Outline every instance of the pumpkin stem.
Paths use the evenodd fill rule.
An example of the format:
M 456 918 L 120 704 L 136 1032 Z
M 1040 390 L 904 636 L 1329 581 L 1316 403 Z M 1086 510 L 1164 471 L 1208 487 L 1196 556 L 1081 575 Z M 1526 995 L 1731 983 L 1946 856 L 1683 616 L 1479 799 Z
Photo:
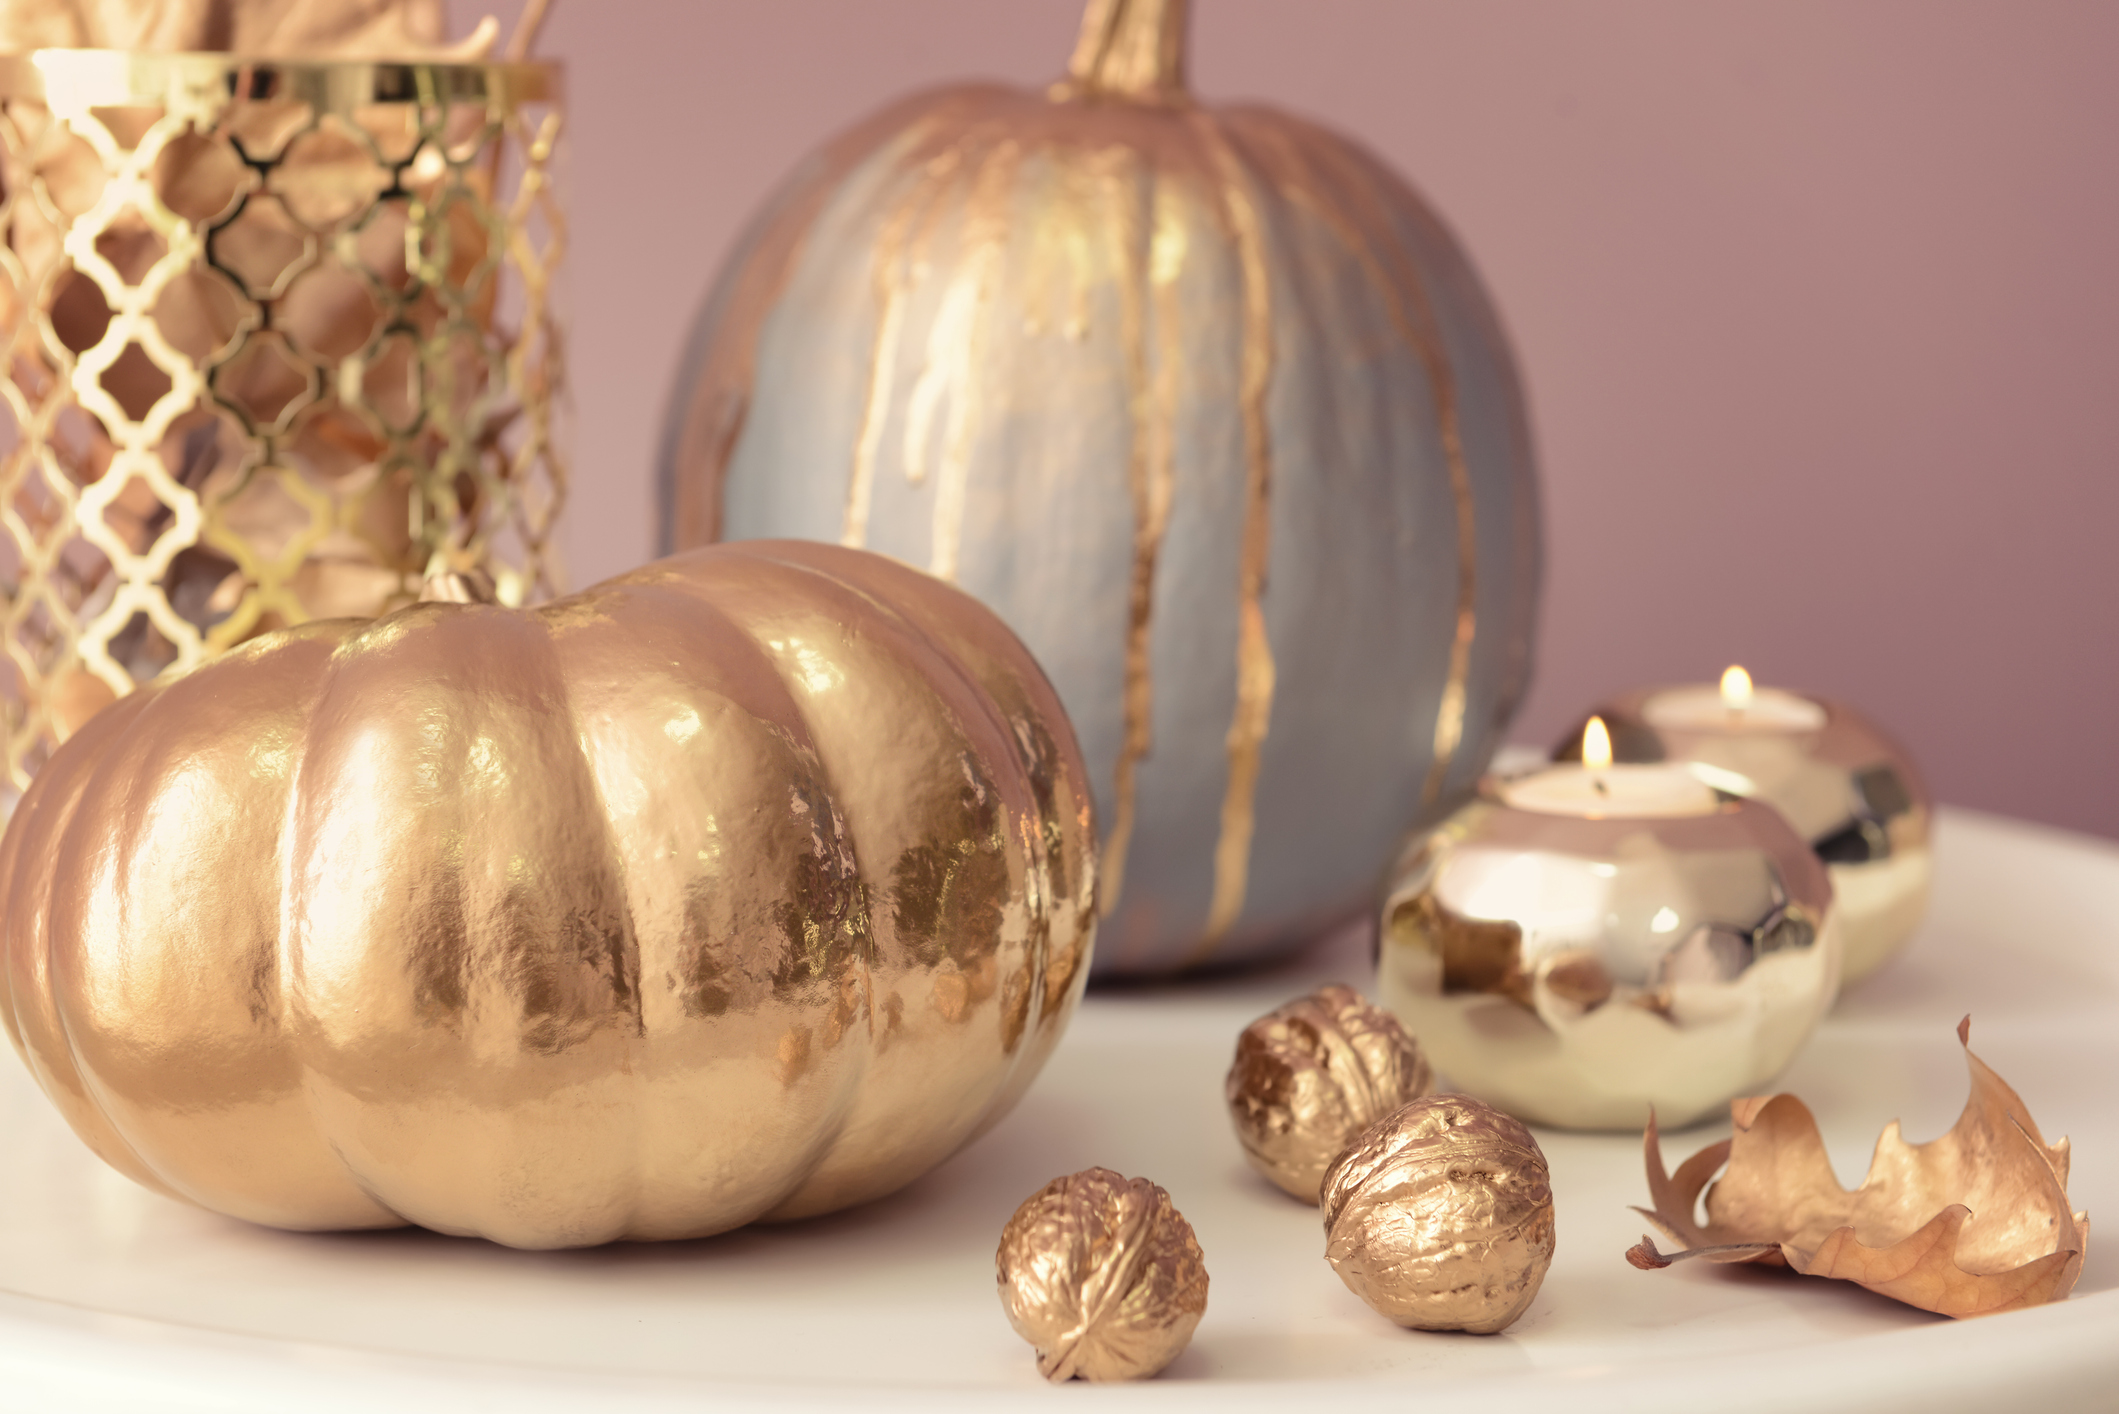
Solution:
M 1055 88 L 1055 97 L 1112 98 L 1151 103 L 1178 104 L 1186 101 L 1185 46 L 1189 0 L 1089 0 L 1066 80 Z
M 424 603 L 438 602 L 491 605 L 497 603 L 497 595 L 493 579 L 482 570 L 475 569 L 467 571 L 446 571 L 429 575 L 424 581 L 417 601 Z

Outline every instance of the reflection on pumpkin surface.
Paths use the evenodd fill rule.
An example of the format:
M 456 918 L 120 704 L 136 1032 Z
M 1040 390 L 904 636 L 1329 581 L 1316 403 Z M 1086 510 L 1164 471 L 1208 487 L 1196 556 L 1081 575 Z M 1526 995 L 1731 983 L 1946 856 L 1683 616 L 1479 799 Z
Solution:
M 998 1119 L 1042 1065 L 1080 994 L 1094 930 L 1094 829 L 1079 753 L 1049 685 L 1017 640 L 972 600 L 915 571 L 840 547 L 762 542 L 665 560 L 538 611 L 428 602 L 375 622 L 320 622 L 261 639 L 190 675 L 122 700 L 92 720 L 37 776 L 0 847 L 8 1028 L 46 1090 L 97 1152 L 142 1183 L 252 1220 L 300 1229 L 418 1224 L 533 1248 L 692 1235 L 837 1208 L 902 1186 Z

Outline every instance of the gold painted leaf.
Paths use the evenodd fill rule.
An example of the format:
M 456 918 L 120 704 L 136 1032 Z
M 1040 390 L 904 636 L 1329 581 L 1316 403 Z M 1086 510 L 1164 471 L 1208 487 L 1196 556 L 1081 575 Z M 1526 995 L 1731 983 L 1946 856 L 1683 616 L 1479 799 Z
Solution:
M 1881 1134 L 1866 1180 L 1852 1192 L 1840 1188 L 1810 1110 L 1794 1095 L 1740 1098 L 1730 1104 L 1736 1132 L 1666 1173 L 1653 1116 L 1643 1139 L 1652 1208 L 1637 1208 L 1683 1250 L 1663 1254 L 1647 1236 L 1626 1257 L 1641 1269 L 1661 1268 L 1680 1258 L 1787 1266 L 1805 1275 L 1847 1280 L 1912 1306 L 1959 1318 L 2062 1300 L 2078 1277 L 2090 1229 L 2086 1214 L 2070 1211 L 2066 1191 L 2070 1151 L 2066 1138 L 2048 1145 L 2016 1092 L 1968 1049 L 1968 1016 L 1958 1026 L 1972 1080 L 1967 1105 L 1950 1132 L 1926 1144 L 1907 1144 L 1894 1120 Z M 1694 1221 L 1700 1191 L 1726 1161 L 1728 1171 L 1706 1193 L 1706 1223 Z

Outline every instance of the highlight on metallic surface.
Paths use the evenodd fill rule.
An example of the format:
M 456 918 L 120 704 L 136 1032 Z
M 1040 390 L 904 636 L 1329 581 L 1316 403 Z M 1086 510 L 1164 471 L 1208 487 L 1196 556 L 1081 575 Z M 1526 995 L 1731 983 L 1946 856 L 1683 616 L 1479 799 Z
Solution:
M 0 332 L 12 353 L 0 393 L 0 702 L 5 754 L 0 803 L 12 803 L 48 754 L 106 704 L 163 674 L 185 672 L 255 635 L 315 619 L 374 614 L 412 602 L 427 574 L 484 567 L 510 605 L 546 596 L 558 585 L 552 534 L 567 482 L 556 423 L 562 357 L 550 289 L 565 241 L 551 174 L 563 116 L 559 71 L 548 65 L 48 49 L 0 58 Z
M 1492 1334 L 1514 1323 L 1535 1299 L 1556 1246 L 1554 1200 L 1546 1161 L 1532 1134 L 1517 1120 L 1463 1094 L 1441 1094 L 1418 1099 L 1377 1121 L 1335 1160 L 1324 1177 L 1321 1205 L 1327 1239 L 1326 1257 L 1350 1290 L 1377 1312 L 1413 1329 Z
M 1595 710 L 1613 727 L 1618 761 L 1681 761 L 1716 790 L 1765 801 L 1780 811 L 1823 861 L 1832 881 L 1843 949 L 1842 982 L 1850 985 L 1875 972 L 1905 945 L 1924 918 L 1932 885 L 1932 800 L 1918 767 L 1904 748 L 1865 715 L 1843 703 L 1754 686 L 1741 668 L 1731 668 L 1720 686 L 1646 688 L 1618 696 Z M 1581 755 L 1581 729 L 1564 736 L 1552 754 L 1557 761 Z M 1731 693 L 1735 674 L 1743 674 L 1740 703 Z
M 1080 732 L 1105 818 L 1105 972 L 1148 973 L 1270 955 L 1364 909 L 1395 842 L 1468 794 L 1526 688 L 1539 569 L 1537 498 L 1521 390 L 1501 324 L 1459 245 L 1402 180 L 1348 140 L 1269 108 L 1203 105 L 1186 89 L 1183 0 L 1090 0 L 1068 75 L 1041 93 L 972 85 L 913 96 L 833 140 L 765 207 L 697 321 L 665 431 L 660 510 L 665 547 L 789 534 L 882 550 L 951 579 L 997 609 L 1046 665 Z
M 148 686 L 94 717 L 36 776 L 0 842 L 0 1020 L 41 1086 L 91 1149 L 142 1185 L 248 1221 L 301 1230 L 418 1225 L 532 1249 L 694 1236 L 833 1210 L 896 1190 L 997 1122 L 1036 1075 L 1080 998 L 1096 928 L 1094 817 L 1079 750 L 1052 688 L 1020 642 L 970 596 L 880 556 L 806 542 L 755 542 L 674 556 L 532 611 L 481 604 L 468 577 L 382 620 L 326 620 L 266 635 L 182 677 Z
M 1147 1378 L 1166 1368 L 1187 1346 L 1207 1306 L 1208 1276 L 1194 1231 L 1159 1185 L 1098 1167 L 1053 1180 L 1020 1205 L 1004 1228 L 996 1255 L 996 1283 L 1010 1325 L 1035 1349 L 1039 1372 L 1056 1384 L 1073 1378 L 1100 1381 Z
M 1434 1075 L 1418 1044 L 1390 1013 L 1365 1001 L 1353 988 L 1331 984 L 1258 1018 L 1241 1032 L 1224 1090 L 1236 1133 L 1251 1167 L 1293 1196 L 1315 1205 L 1326 1167 L 1371 1124 L 1434 1088 Z
M 1784 1069 L 1838 993 L 1840 945 L 1832 888 L 1822 863 L 1770 805 L 1731 798 L 1699 815 L 1582 817 L 1514 808 L 1490 789 L 1434 830 L 1411 840 L 1392 874 L 1380 921 L 1380 999 L 1409 1027 L 1447 1081 L 1525 1121 L 1575 1129 L 1637 1130 L 1653 1108 L 1670 1127 L 1693 1123 L 1736 1096 L 1758 1089 Z

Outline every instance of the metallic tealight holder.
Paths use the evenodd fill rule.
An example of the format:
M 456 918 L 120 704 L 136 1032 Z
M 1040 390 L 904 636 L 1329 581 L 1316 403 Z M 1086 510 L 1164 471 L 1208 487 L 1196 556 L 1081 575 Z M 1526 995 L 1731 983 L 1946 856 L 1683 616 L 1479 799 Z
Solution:
M 1691 1124 L 1733 1097 L 1760 1089 L 1785 1067 L 1836 995 L 1841 962 L 1830 883 L 1822 863 L 1772 807 L 1713 791 L 1680 766 L 1560 766 L 1508 780 L 1486 780 L 1477 799 L 1407 847 L 1392 875 L 1379 938 L 1379 993 L 1453 1085 L 1528 1121 L 1576 1129 L 1640 1129 L 1652 1109 L 1665 1126 Z
M 545 64 L 258 60 L 230 54 L 47 50 L 0 58 L 0 330 L 9 358 L 0 382 L 0 694 L 5 743 L 0 809 L 10 805 L 49 752 L 100 707 L 161 674 L 184 671 L 259 633 L 316 618 L 376 614 L 410 601 L 430 574 L 485 572 L 509 605 L 556 590 L 552 537 L 566 482 L 552 427 L 562 362 L 550 291 L 564 236 L 550 175 L 561 120 L 558 72 Z
M 1844 951 L 1843 980 L 1852 984 L 1876 970 L 1902 946 L 1925 914 L 1932 878 L 1931 801 L 1919 773 L 1906 753 L 1870 721 L 1843 704 L 1755 686 L 1742 668 L 1731 667 L 1720 683 L 1636 690 L 1598 707 L 1619 762 L 1683 762 L 1715 789 L 1768 802 L 1781 811 L 1826 864 L 1833 883 Z M 1580 760 L 1583 730 L 1576 728 L 1554 750 L 1554 760 Z

